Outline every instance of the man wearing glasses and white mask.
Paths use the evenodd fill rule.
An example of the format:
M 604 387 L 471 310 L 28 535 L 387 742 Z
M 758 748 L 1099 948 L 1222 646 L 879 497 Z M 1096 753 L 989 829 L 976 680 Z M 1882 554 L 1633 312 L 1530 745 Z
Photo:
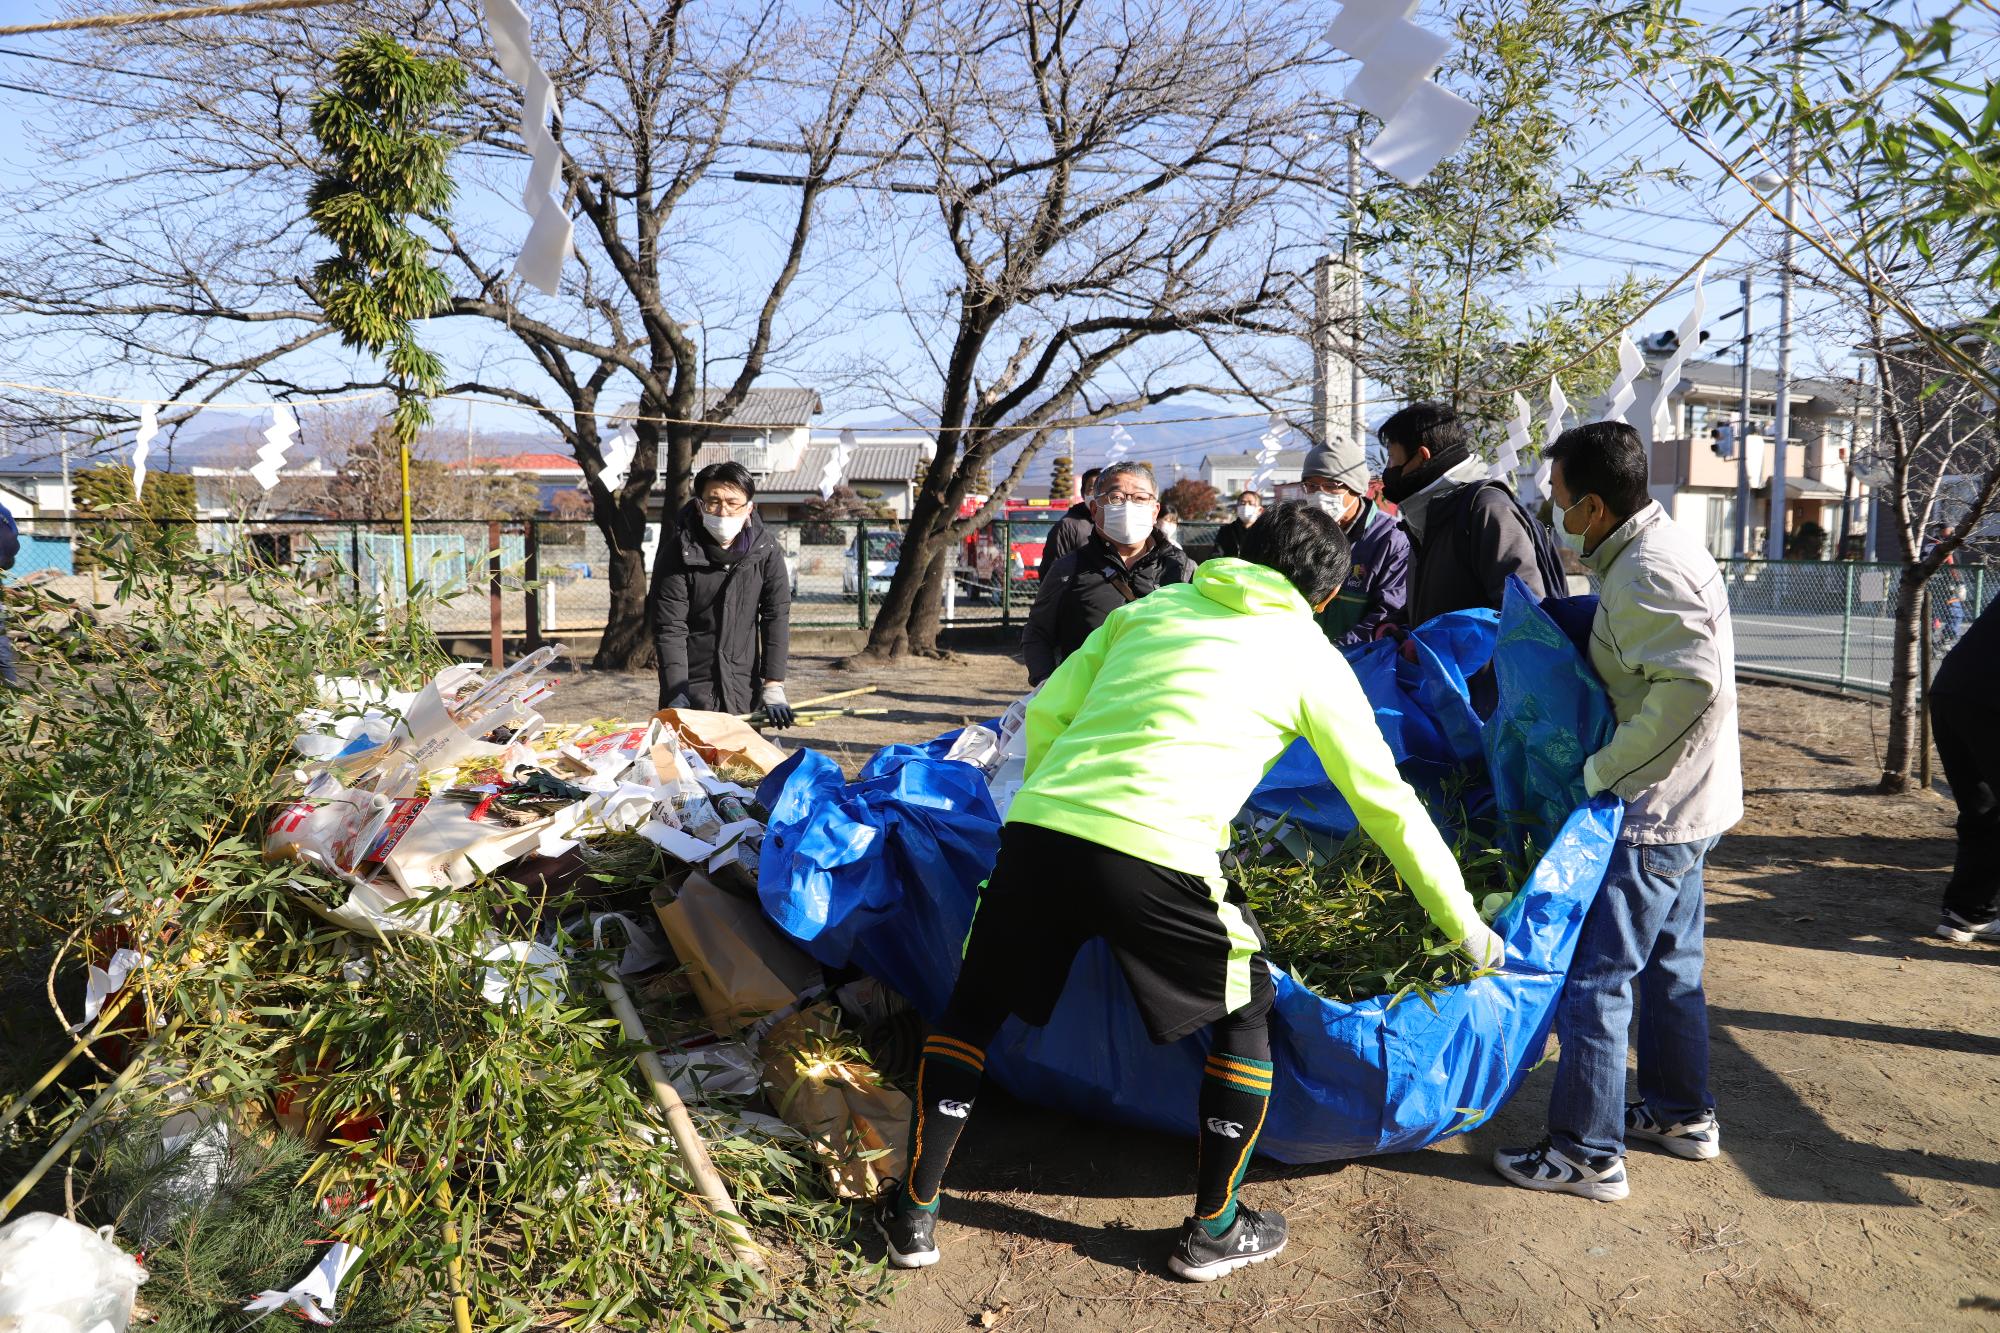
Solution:
M 795 721 L 783 685 L 788 666 L 790 593 L 788 571 L 779 542 L 754 514 L 755 482 L 743 465 L 727 461 L 705 467 L 695 476 L 694 499 L 680 511 L 661 544 L 650 596 L 661 688 L 660 706 L 747 715 L 761 706 L 778 730 Z
M 1112 611 L 1168 584 L 1192 581 L 1193 564 L 1185 552 L 1158 531 L 1160 509 L 1157 487 L 1149 464 L 1122 461 L 1103 469 L 1090 505 L 1094 524 L 1089 540 L 1042 570 L 1039 590 L 1024 633 L 1023 647 L 1031 685 L 1039 685 L 1102 624 Z

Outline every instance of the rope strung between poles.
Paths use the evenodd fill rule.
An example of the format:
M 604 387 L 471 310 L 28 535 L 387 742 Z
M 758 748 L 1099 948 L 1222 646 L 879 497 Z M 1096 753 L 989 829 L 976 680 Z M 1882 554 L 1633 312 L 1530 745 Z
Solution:
M 216 17 L 242 16 L 353 4 L 356 0 L 248 0 L 242 3 L 219 3 L 152 12 L 118 13 L 11 26 L 0 27 L 0 38 L 63 31 L 95 30 Z

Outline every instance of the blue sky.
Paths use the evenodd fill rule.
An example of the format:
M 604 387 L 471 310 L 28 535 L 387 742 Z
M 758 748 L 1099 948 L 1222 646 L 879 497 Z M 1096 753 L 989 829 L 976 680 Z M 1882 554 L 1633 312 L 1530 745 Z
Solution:
M 1694 176 L 1692 185 L 1648 185 L 1629 203 L 1597 210 L 1558 243 L 1557 262 L 1535 280 L 1535 294 L 1608 287 L 1629 269 L 1652 278 L 1670 278 L 1714 242 L 1751 202 L 1737 186 L 1714 187 L 1717 174 L 1660 116 L 1635 98 L 1626 104 L 1608 131 L 1580 147 L 1574 161 L 1586 169 L 1637 154 L 1654 166 L 1683 166 Z M 45 169 L 29 148 L 34 125 L 67 109 L 61 100 L 0 86 L 0 189 L 38 179 Z M 515 168 L 508 163 L 496 179 L 481 183 L 482 172 L 461 171 L 461 209 L 516 237 L 527 228 L 511 197 Z M 1161 439 L 1149 450 L 1145 426 L 1133 426 L 1137 455 L 1197 457 L 1205 449 L 1254 448 L 1263 421 L 1219 422 L 1197 441 Z M 1829 298 L 1801 293 L 1797 309 L 1802 336 L 1796 354 L 1799 372 L 1853 370 L 1839 340 L 1814 339 L 1812 332 Z M 458 373 L 469 372 L 492 352 L 459 321 L 438 321 L 425 336 Z M 841 334 L 914 361 L 920 351 L 900 319 L 878 314 L 847 327 Z M 1712 277 L 1708 291 L 1709 323 L 1721 354 L 1734 361 L 1741 317 L 1716 318 L 1739 304 L 1734 278 Z M 25 85 L 31 71 L 51 68 L 33 56 L 56 50 L 48 38 L 0 39 L 0 84 Z M 1776 276 L 1767 267 L 1760 277 L 1753 312 L 1758 363 L 1773 362 L 1778 306 Z M 894 414 L 889 404 L 863 391 L 829 394 L 827 423 L 880 421 Z M 889 263 L 880 262 L 845 293 L 880 311 L 895 306 L 895 287 Z M 1769 228 L 1760 226 L 1725 247 L 1710 268 L 1718 276 L 1773 248 Z M 480 430 L 535 430 L 539 423 L 519 413 L 482 406 L 472 410 Z M 13 23 L 57 15 L 56 0 L 0 0 L 0 14 Z M 1686 309 L 1685 298 L 1676 298 L 1642 320 L 1638 333 L 1673 327 Z M 140 396 L 159 392 L 159 385 L 97 383 L 101 391 Z M 466 408 L 442 404 L 440 415 L 456 424 Z M 1189 415 L 1204 409 L 1195 404 L 1164 409 L 1158 414 Z M 12 367 L 13 378 L 36 378 L 31 364 Z M 1109 432 L 1089 435 L 1101 450 Z M 1725 7 L 1689 10 L 1719 16 Z M 1385 403 L 1369 413 L 1376 420 L 1389 409 Z M 757 245 L 753 235 L 731 243 Z M 230 396 L 256 398 L 254 390 Z

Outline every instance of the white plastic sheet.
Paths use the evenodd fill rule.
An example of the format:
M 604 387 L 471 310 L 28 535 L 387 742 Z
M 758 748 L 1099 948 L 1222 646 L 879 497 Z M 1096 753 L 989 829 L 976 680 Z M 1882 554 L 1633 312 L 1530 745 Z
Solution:
M 266 1290 L 244 1307 L 245 1311 L 263 1316 L 294 1305 L 306 1320 L 321 1326 L 330 1326 L 334 1321 L 335 1302 L 341 1282 L 363 1255 L 361 1247 L 344 1242 L 336 1242 L 328 1247 L 326 1253 L 305 1277 L 284 1291 Z

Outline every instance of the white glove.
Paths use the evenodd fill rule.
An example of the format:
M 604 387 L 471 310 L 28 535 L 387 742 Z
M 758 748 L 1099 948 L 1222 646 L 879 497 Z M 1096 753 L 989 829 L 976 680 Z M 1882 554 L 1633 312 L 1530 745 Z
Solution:
M 1460 944 L 1463 949 L 1480 968 L 1503 969 L 1505 962 L 1505 946 L 1500 936 L 1489 927 L 1481 924 Z
M 762 689 L 762 705 L 772 727 L 781 730 L 791 727 L 796 721 L 795 711 L 789 705 L 782 682 L 767 682 Z

